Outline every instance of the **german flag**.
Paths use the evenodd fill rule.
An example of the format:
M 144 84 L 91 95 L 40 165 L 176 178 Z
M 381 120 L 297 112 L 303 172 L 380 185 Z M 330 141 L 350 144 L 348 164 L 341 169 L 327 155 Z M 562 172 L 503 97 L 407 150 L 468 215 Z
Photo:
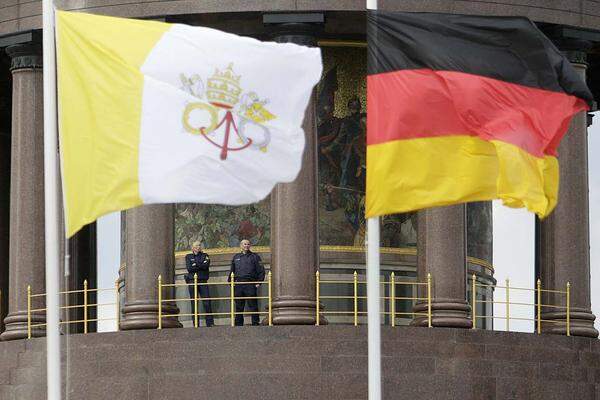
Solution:
M 509 207 L 525 207 L 543 218 L 551 212 L 557 203 L 559 173 L 556 150 L 574 114 L 588 109 L 593 99 L 585 83 L 564 56 L 534 24 L 526 18 L 469 16 L 428 13 L 399 13 L 370 11 L 368 15 L 367 142 L 367 177 L 366 216 L 371 217 L 445 205 L 500 198 Z

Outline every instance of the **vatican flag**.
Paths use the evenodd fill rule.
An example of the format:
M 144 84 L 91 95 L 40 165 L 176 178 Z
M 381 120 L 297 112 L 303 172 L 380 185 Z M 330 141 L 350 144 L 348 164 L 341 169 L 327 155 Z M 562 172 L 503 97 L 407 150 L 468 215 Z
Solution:
M 256 202 L 266 197 L 276 183 L 293 181 L 299 172 L 305 140 L 301 126 L 311 93 L 321 76 L 322 66 L 320 50 L 288 43 L 263 42 L 207 28 L 57 11 L 57 45 L 59 130 L 67 237 L 71 236 L 86 224 L 109 212 L 131 208 L 142 204 L 187 202 L 236 205 Z

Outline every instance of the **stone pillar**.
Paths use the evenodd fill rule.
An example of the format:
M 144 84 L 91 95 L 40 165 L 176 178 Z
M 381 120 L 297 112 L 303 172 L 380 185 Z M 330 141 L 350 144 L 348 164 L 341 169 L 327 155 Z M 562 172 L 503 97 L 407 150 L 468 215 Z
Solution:
M 418 250 L 417 263 L 418 282 L 426 282 L 428 272 L 432 276 L 432 325 L 442 327 L 471 328 L 470 307 L 466 300 L 466 205 L 458 205 L 426 209 L 418 212 L 417 243 Z M 414 308 L 414 312 L 427 313 L 428 303 L 423 301 L 416 304 Z M 427 326 L 428 321 L 426 316 L 417 316 L 412 325 Z M 419 297 L 427 297 L 426 286 L 419 286 Z
M 125 303 L 123 309 L 123 318 L 120 325 L 121 330 L 144 329 L 156 329 L 158 325 L 158 295 L 157 278 L 161 274 L 163 283 L 168 284 L 173 283 L 174 264 L 174 217 L 172 204 L 164 205 L 146 205 L 126 211 L 126 252 L 125 287 Z M 161 325 L 165 328 L 180 327 L 181 325 L 176 318 L 163 318 Z M 174 303 L 163 303 L 162 308 L 163 314 L 175 314 L 179 311 Z M 163 289 L 163 299 L 171 299 L 173 290 L 169 289 Z
M 317 166 L 317 135 L 315 113 L 315 100 L 313 95 L 306 111 L 303 127 L 306 137 L 306 143 L 300 173 L 294 182 L 276 185 L 271 195 L 271 263 L 273 290 L 273 325 L 288 325 L 315 324 L 316 301 L 315 284 L 315 274 L 319 266 L 318 213 L 317 187 L 318 183 Z M 279 24 L 274 38 L 278 42 L 289 42 L 309 46 L 317 46 L 313 26 L 309 24 L 295 23 Z
M 27 44 L 10 46 L 6 50 L 12 60 L 11 69 L 13 77 L 12 123 L 10 218 L 9 267 L 9 312 L 5 320 L 6 330 L 0 337 L 3 341 L 27 337 L 27 286 L 30 285 L 33 293 L 45 293 L 44 218 L 44 188 L 43 109 L 43 90 L 41 45 L 32 43 Z M 45 311 L 33 312 L 32 324 L 45 323 Z M 43 298 L 36 298 L 31 309 L 46 307 Z M 45 329 L 34 328 L 32 336 L 41 336 L 45 334 Z
M 568 281 L 571 285 L 570 305 L 571 335 L 594 337 L 598 337 L 598 332 L 594 327 L 595 317 L 591 310 L 590 275 L 590 253 L 589 222 L 587 117 L 585 112 L 581 112 L 574 118 L 566 135 L 558 148 L 560 171 L 560 181 L 558 203 L 552 214 L 539 224 L 538 256 L 539 275 L 544 289 L 564 290 Z M 562 322 L 542 324 L 543 333 L 566 334 L 566 309 L 542 309 L 542 319 Z M 587 64 L 584 52 L 567 50 L 566 54 L 581 77 L 585 80 Z M 542 299 L 542 304 L 566 306 L 565 295 L 545 294 Z
M 9 229 L 10 225 L 9 221 L 10 193 L 10 135 L 5 132 L 0 132 L 0 292 L 0 334 L 4 329 L 4 324 L 3 320 L 7 312 L 8 301 L 9 255 Z
M 0 299 L 0 333 L 4 332 L 4 319 L 7 315 L 8 307 L 9 267 L 9 245 L 10 215 L 10 185 L 11 141 L 12 89 L 12 82 L 10 69 L 11 59 L 5 52 L 0 55 L 0 76 L 4 79 L 0 79 L 0 288 L 1 292 Z

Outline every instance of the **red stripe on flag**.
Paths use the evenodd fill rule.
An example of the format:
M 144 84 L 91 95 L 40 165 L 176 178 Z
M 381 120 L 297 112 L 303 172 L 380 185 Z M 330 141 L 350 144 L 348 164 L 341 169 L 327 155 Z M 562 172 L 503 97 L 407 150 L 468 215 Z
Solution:
M 396 71 L 368 76 L 368 130 L 367 145 L 375 144 L 404 139 L 457 135 L 477 136 L 485 140 L 499 140 L 518 146 L 534 156 L 556 155 L 556 148 L 568 128 L 570 117 L 574 114 L 588 109 L 587 104 L 579 98 L 562 93 L 529 87 L 466 73 L 421 69 Z

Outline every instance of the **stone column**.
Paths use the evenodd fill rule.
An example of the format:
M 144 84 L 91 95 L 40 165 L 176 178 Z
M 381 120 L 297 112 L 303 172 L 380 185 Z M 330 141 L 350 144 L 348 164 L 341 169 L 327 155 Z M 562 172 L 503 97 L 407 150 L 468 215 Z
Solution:
M 4 324 L 3 320 L 7 312 L 8 301 L 9 255 L 9 229 L 10 225 L 9 221 L 10 193 L 10 135 L 5 132 L 0 132 L 0 292 L 0 332 L 4 331 Z
M 306 141 L 301 170 L 295 182 L 277 185 L 271 195 L 271 263 L 273 290 L 273 325 L 288 325 L 315 324 L 316 301 L 315 284 L 315 273 L 319 266 L 318 213 L 317 187 L 318 183 L 317 166 L 317 135 L 315 115 L 315 101 L 313 95 L 306 111 L 303 127 L 306 137 Z M 289 23 L 278 25 L 275 42 L 289 42 L 309 46 L 316 46 L 316 38 L 310 34 L 315 30 L 310 24 Z
M 141 329 L 156 329 L 158 325 L 158 295 L 157 278 L 161 274 L 163 283 L 168 284 L 173 283 L 174 262 L 174 217 L 172 204 L 164 205 L 146 205 L 126 211 L 126 252 L 125 287 L 125 303 L 123 309 L 123 318 L 119 327 L 124 330 Z M 179 311 L 174 303 L 163 303 L 162 308 L 163 314 L 175 314 Z M 169 328 L 182 326 L 176 318 L 163 318 L 162 327 Z M 163 300 L 172 298 L 172 290 L 163 289 Z
M 12 60 L 11 69 L 13 77 L 12 123 L 10 218 L 9 267 L 9 312 L 5 320 L 6 330 L 0 337 L 3 341 L 27 337 L 27 286 L 30 285 L 33 293 L 45 293 L 44 220 L 44 188 L 43 109 L 43 91 L 41 45 L 33 43 L 27 44 L 10 46 L 6 50 Z M 32 324 L 45 323 L 45 312 L 41 311 L 33 313 Z M 33 309 L 46 307 L 43 298 L 36 298 L 32 305 Z M 41 336 L 45 334 L 45 329 L 34 328 L 32 336 Z
M 0 75 L 4 79 L 0 79 L 0 289 L 2 292 L 0 296 L 0 333 L 4 332 L 4 319 L 7 315 L 8 307 L 9 267 L 9 245 L 10 215 L 10 190 L 11 136 L 11 126 L 12 84 L 10 68 L 11 60 L 7 54 L 0 54 Z
M 587 117 L 585 112 L 581 112 L 574 118 L 566 135 L 558 148 L 560 171 L 560 182 L 558 203 L 552 214 L 539 224 L 539 241 L 538 256 L 539 276 L 545 289 L 564 290 L 568 281 L 571 285 L 570 305 L 571 335 L 594 337 L 598 337 L 598 332 L 594 327 L 595 317 L 591 310 L 590 294 L 590 253 L 589 222 Z M 542 309 L 542 319 L 562 322 L 543 324 L 542 330 L 547 333 L 566 334 L 566 310 Z M 566 54 L 581 77 L 585 80 L 587 64 L 584 52 L 569 50 Z M 545 294 L 541 303 L 566 306 L 565 295 Z
M 418 212 L 417 243 L 418 250 L 417 263 L 418 282 L 426 282 L 428 272 L 432 276 L 432 325 L 442 327 L 471 328 L 472 324 L 469 317 L 470 307 L 466 300 L 466 206 L 462 204 L 453 206 L 430 208 Z M 414 312 L 427 313 L 428 303 L 423 301 L 415 305 Z M 412 325 L 427 326 L 428 321 L 426 316 L 417 316 Z M 427 297 L 427 292 L 425 286 L 419 286 L 419 297 Z

